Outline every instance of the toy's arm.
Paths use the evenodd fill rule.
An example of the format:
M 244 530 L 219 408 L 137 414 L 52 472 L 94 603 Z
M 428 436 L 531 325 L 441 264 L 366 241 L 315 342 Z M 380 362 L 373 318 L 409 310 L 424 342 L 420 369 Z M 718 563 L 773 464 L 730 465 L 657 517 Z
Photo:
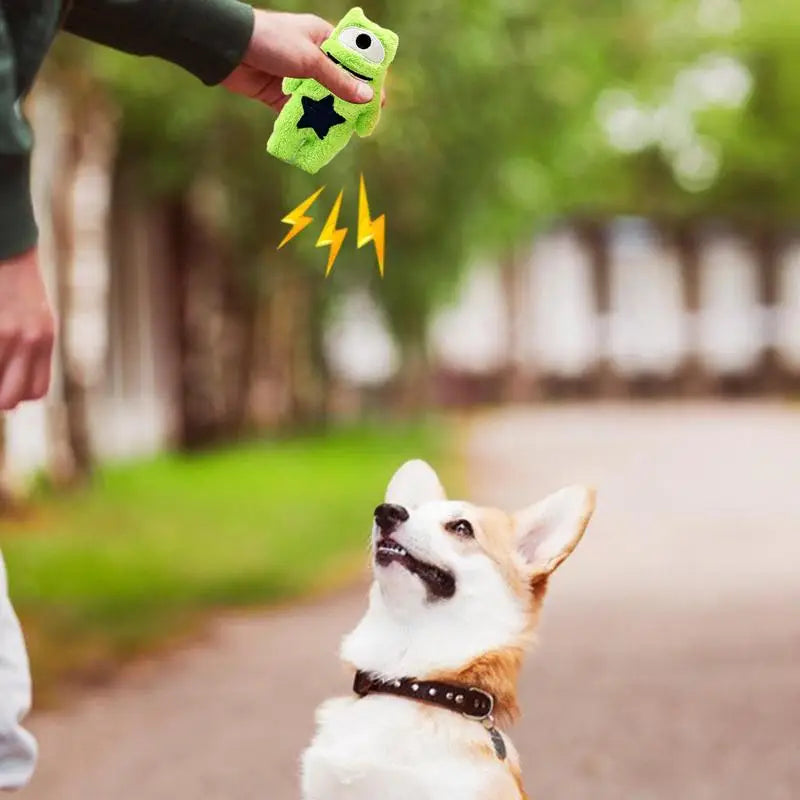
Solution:
M 374 130 L 377 125 L 380 115 L 380 107 L 376 105 L 375 107 L 368 108 L 359 115 L 356 120 L 356 131 L 360 137 L 365 137 L 370 135 Z
M 295 91 L 301 84 L 303 79 L 298 77 L 287 77 L 283 79 L 282 86 L 282 92 L 288 95 Z

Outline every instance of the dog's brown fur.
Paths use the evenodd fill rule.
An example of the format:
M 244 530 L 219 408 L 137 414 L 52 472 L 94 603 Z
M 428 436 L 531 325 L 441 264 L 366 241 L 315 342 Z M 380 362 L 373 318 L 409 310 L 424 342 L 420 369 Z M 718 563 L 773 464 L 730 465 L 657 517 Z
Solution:
M 479 688 L 492 694 L 495 699 L 494 716 L 497 723 L 501 726 L 511 723 L 519 717 L 519 708 L 517 700 L 517 682 L 524 654 L 521 648 L 508 648 L 488 653 L 474 661 L 465 668 L 456 672 L 444 673 L 435 679 Z M 519 792 L 518 796 L 507 800 L 527 800 L 519 768 L 513 764 L 508 765 Z M 480 757 L 493 759 L 497 757 L 493 747 L 488 744 L 480 746 Z M 491 800 L 501 800 L 494 796 Z
M 517 685 L 525 650 L 533 637 L 548 584 L 549 573 L 537 575 L 531 578 L 523 573 L 515 556 L 515 543 L 516 533 L 513 517 L 498 509 L 482 508 L 479 514 L 479 525 L 476 530 L 476 542 L 495 561 L 504 577 L 516 594 L 529 605 L 528 623 L 518 645 L 486 653 L 459 670 L 443 672 L 433 676 L 434 680 L 472 686 L 490 693 L 495 699 L 494 716 L 499 725 L 503 726 L 515 722 L 520 713 L 517 698 Z M 517 764 L 508 764 L 517 789 L 517 796 L 507 800 L 529 800 L 523 785 L 521 772 Z M 580 539 L 587 525 L 594 506 L 594 493 L 591 493 L 582 524 L 571 548 L 559 560 L 559 564 L 569 554 Z M 481 757 L 496 758 L 493 748 L 488 745 L 479 747 Z M 493 797 L 486 800 L 504 800 L 503 798 Z
M 494 716 L 498 723 L 502 725 L 513 723 L 519 716 L 519 708 L 517 700 L 517 682 L 523 659 L 523 649 L 519 648 L 507 648 L 485 654 L 458 671 L 443 673 L 436 676 L 435 680 L 478 688 L 491 694 L 495 699 Z

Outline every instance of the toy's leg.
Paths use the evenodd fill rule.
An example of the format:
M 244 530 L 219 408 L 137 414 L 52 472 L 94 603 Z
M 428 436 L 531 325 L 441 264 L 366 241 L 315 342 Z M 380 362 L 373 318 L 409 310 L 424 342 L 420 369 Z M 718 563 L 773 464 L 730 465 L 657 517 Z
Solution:
M 292 164 L 296 163 L 296 159 L 298 152 L 304 144 L 305 137 L 302 131 L 298 131 L 292 127 L 283 125 L 274 129 L 267 143 L 267 151 L 272 155 L 282 160 Z
M 271 154 L 300 168 L 309 173 L 314 174 L 332 159 L 335 152 L 331 153 L 328 148 L 323 148 L 323 144 L 313 132 L 306 129 L 294 130 L 278 136 L 273 133 L 268 142 L 267 149 Z
M 298 167 L 311 174 L 317 173 L 331 159 L 327 157 L 326 151 L 321 146 L 321 144 L 318 140 L 305 143 L 298 150 L 295 163 Z
M 315 173 L 330 162 L 345 146 L 351 137 L 353 131 L 343 127 L 341 131 L 331 130 L 324 140 L 315 139 L 302 147 L 298 150 L 295 164 L 309 173 Z

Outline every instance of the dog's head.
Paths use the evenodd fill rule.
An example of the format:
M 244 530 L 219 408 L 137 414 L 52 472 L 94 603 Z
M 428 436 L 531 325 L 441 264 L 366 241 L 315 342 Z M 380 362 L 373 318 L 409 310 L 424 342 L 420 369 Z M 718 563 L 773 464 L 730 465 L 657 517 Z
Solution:
M 394 672 L 390 651 L 402 652 L 406 663 L 398 671 L 420 673 L 434 669 L 454 669 L 488 652 L 506 648 L 522 648 L 533 629 L 549 575 L 567 558 L 580 540 L 594 507 L 594 492 L 581 486 L 568 487 L 514 514 L 461 501 L 448 501 L 437 475 L 427 463 L 418 460 L 405 463 L 390 480 L 383 503 L 375 509 L 372 542 L 375 579 L 367 622 L 376 651 L 383 648 L 388 658 L 368 658 L 375 670 L 387 674 Z M 410 631 L 407 642 L 393 646 Z M 365 637 L 356 635 L 353 645 Z
M 454 617 L 459 617 L 459 607 L 477 602 L 484 606 L 503 605 L 512 597 L 519 601 L 520 608 L 528 612 L 542 598 L 536 588 L 573 550 L 582 536 L 594 506 L 593 492 L 581 486 L 568 487 L 512 515 L 493 509 L 475 506 L 467 502 L 447 500 L 437 475 L 427 463 L 418 460 L 405 463 L 390 480 L 384 502 L 375 509 L 372 541 L 375 574 L 387 603 L 405 609 L 417 607 L 421 613 L 450 606 Z

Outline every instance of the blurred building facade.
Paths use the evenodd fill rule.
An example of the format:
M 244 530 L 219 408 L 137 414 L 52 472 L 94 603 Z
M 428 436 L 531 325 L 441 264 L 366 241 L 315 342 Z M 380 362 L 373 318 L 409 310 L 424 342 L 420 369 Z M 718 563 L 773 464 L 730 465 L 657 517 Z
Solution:
M 698 228 L 694 256 L 689 263 L 674 242 L 665 239 L 658 227 L 642 219 L 619 219 L 603 225 L 604 250 L 599 264 L 577 226 L 563 225 L 536 240 L 521 265 L 515 287 L 518 297 L 510 310 L 500 273 L 493 265 L 478 267 L 470 274 L 456 303 L 441 315 L 433 331 L 433 346 L 443 370 L 456 374 L 478 373 L 499 376 L 510 370 L 522 378 L 522 398 L 571 395 L 594 396 L 741 394 L 794 390 L 800 371 L 800 241 L 787 237 L 770 263 L 764 263 L 752 242 L 731 227 L 719 224 Z
M 440 383 L 440 397 L 446 402 L 513 399 L 522 400 L 571 396 L 594 397 L 738 395 L 794 391 L 800 377 L 800 240 L 786 238 L 773 261 L 764 265 L 752 243 L 733 228 L 719 223 L 699 228 L 691 261 L 650 222 L 643 219 L 617 219 L 601 225 L 602 253 L 593 253 L 579 225 L 562 224 L 535 240 L 519 264 L 510 287 L 496 264 L 477 264 L 468 274 L 452 304 L 440 312 L 431 330 L 431 348 Z M 336 363 L 358 365 L 340 372 L 346 380 L 384 380 L 397 358 L 387 345 L 376 351 L 374 330 L 368 337 L 359 317 L 351 316 L 349 334 L 340 338 Z M 509 375 L 514 378 L 510 397 L 508 393 Z M 384 328 L 380 338 L 390 337 Z

